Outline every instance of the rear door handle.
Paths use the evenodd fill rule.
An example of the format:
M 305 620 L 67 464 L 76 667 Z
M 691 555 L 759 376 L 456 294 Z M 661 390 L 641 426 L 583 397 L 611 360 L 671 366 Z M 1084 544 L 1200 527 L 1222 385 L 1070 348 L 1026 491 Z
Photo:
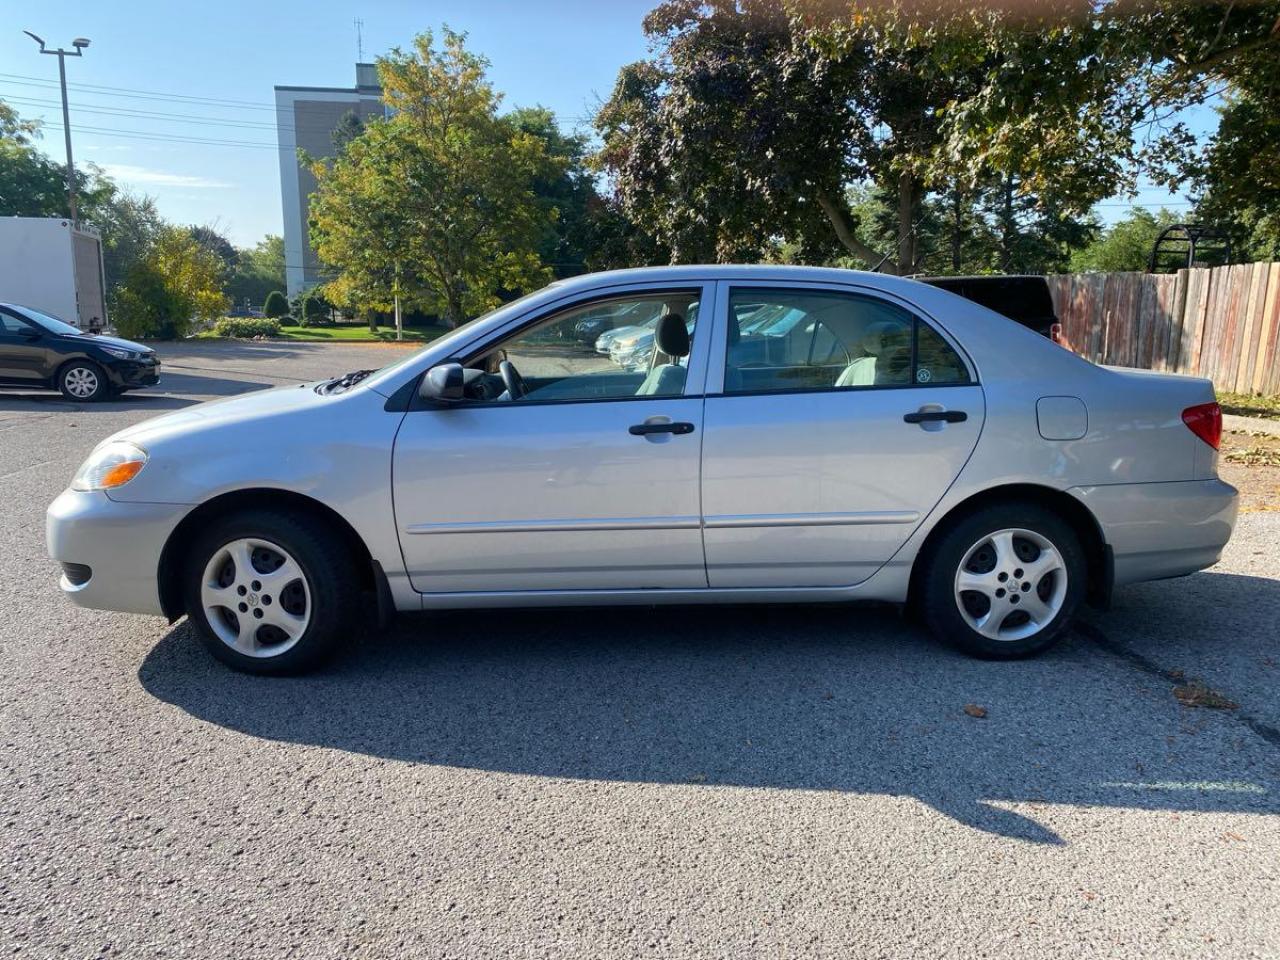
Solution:
M 629 433 L 638 436 L 666 433 L 670 434 L 683 435 L 694 432 L 694 424 L 689 422 L 646 422 L 640 424 L 636 424 L 629 427 Z
M 914 424 L 929 422 L 938 422 L 955 423 L 967 421 L 967 412 L 947 410 L 945 411 L 917 411 L 908 413 L 903 416 L 904 422 Z

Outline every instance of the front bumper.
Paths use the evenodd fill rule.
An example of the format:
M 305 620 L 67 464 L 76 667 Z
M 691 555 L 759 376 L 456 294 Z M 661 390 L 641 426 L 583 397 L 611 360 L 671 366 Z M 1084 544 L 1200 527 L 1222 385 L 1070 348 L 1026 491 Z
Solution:
M 1238 491 L 1220 479 L 1158 483 L 1120 484 L 1073 488 L 1069 490 L 1089 508 L 1100 525 L 1104 538 L 1114 554 L 1114 585 L 1182 576 L 1216 564 L 1234 529 L 1238 507 Z
M 154 357 L 141 360 L 116 360 L 104 367 L 109 380 L 115 389 L 132 389 L 140 387 L 157 385 L 160 381 L 160 361 Z
M 76 604 L 92 608 L 162 616 L 157 580 L 160 556 L 164 546 L 175 527 L 191 509 L 190 505 L 116 502 L 100 491 L 84 492 L 67 489 L 50 505 L 46 518 L 46 535 L 49 554 L 54 561 L 88 567 L 89 577 L 76 584 L 64 574 L 59 582 L 62 590 Z M 76 572 L 77 581 L 84 574 Z

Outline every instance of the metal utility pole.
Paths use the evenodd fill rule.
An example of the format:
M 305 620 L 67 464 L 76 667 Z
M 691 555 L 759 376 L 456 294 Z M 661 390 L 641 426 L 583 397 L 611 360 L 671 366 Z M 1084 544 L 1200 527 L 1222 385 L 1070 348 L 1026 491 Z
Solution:
M 400 302 L 399 287 L 400 265 L 398 260 L 395 268 L 394 289 L 394 315 L 397 341 L 403 341 L 403 329 Z
M 46 44 L 44 40 L 30 31 L 22 31 L 38 43 L 41 54 L 58 56 L 59 67 L 63 122 L 66 152 L 66 176 L 71 222 L 74 226 L 78 223 L 76 197 L 74 162 L 73 164 L 71 130 L 69 118 L 68 95 L 65 68 L 65 60 L 67 56 L 82 57 L 84 49 L 90 45 L 90 40 L 83 38 L 77 38 L 72 41 L 73 52 L 61 48 L 54 50 L 46 49 Z

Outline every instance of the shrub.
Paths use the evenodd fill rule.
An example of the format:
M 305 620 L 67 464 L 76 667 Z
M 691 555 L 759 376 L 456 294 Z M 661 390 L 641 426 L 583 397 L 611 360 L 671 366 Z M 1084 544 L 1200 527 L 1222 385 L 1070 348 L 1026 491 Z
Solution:
M 300 326 L 309 327 L 332 325 L 331 305 L 318 292 L 310 291 L 301 296 L 296 307 L 296 314 L 300 317 Z
M 215 324 L 214 331 L 218 336 L 236 338 L 273 337 L 280 335 L 281 327 L 279 320 L 271 318 L 231 317 L 224 317 Z
M 278 319 L 288 314 L 289 307 L 286 295 L 277 289 L 268 294 L 264 302 L 263 311 L 266 317 Z

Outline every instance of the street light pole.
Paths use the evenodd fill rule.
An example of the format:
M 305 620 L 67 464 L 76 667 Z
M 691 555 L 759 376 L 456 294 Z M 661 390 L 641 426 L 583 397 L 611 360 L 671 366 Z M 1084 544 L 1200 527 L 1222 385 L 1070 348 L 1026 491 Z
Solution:
M 72 141 L 69 114 L 68 95 L 65 68 L 65 58 L 69 56 L 82 57 L 84 49 L 91 45 L 87 38 L 77 38 L 72 42 L 73 52 L 60 48 L 56 50 L 46 49 L 45 41 L 30 31 L 23 31 L 39 44 L 41 54 L 58 56 L 64 133 L 66 153 L 66 179 L 71 223 L 75 226 L 78 222 L 74 165 L 72 151 Z

